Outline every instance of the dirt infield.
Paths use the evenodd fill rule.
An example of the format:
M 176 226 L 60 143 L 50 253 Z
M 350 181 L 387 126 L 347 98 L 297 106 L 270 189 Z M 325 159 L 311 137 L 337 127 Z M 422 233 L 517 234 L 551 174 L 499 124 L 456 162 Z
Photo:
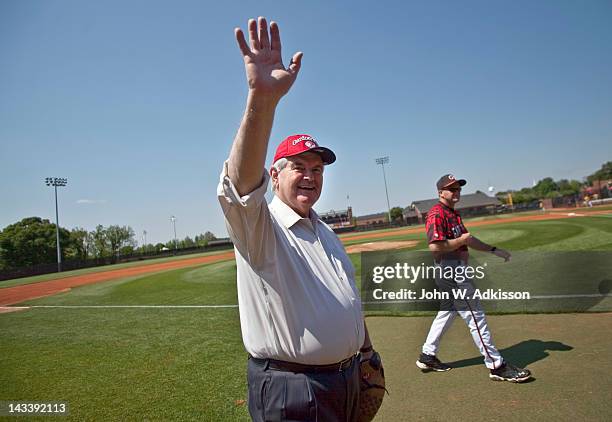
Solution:
M 234 258 L 233 250 L 212 255 L 156 264 L 145 264 L 141 266 L 68 277 L 42 282 L 0 289 L 0 306 L 15 304 L 31 299 L 52 295 L 66 291 L 73 287 L 155 272 L 223 261 Z M 470 222 L 468 226 L 472 227 L 519 222 L 550 220 L 569 218 L 579 218 L 585 215 L 593 215 L 608 214 L 611 210 L 592 211 L 585 214 L 575 209 L 568 209 L 561 212 L 548 212 L 538 215 L 521 216 L 491 220 Z M 424 232 L 424 226 L 399 229 L 383 232 L 350 235 L 342 237 L 343 243 L 357 240 L 390 237 L 404 234 Z M 403 243 L 407 242 L 384 242 L 388 245 L 369 246 L 374 248 L 389 249 L 398 248 L 387 244 Z M 365 244 L 360 250 L 347 248 L 349 253 L 375 249 L 362 249 L 369 247 Z M 398 247 L 408 247 L 413 245 L 402 245 Z M 0 307 L 0 312 L 4 311 Z
M 364 243 L 350 246 L 346 247 L 347 253 L 355 253 L 376 251 L 407 248 L 415 246 L 419 241 L 383 241 Z
M 217 254 L 156 264 L 147 264 L 140 266 L 69 277 L 48 281 L 12 287 L 6 288 L 0 290 L 0 306 L 15 304 L 31 299 L 52 295 L 69 290 L 69 288 L 95 283 L 161 271 L 181 268 L 232 259 L 234 256 L 234 251 L 227 251 Z

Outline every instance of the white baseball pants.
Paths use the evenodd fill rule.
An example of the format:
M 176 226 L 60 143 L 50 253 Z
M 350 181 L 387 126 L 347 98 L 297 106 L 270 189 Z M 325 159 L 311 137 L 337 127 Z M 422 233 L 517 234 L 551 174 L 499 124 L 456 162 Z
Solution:
M 487 368 L 494 369 L 502 365 L 503 359 L 499 352 L 492 342 L 492 337 L 487 323 L 485 314 L 477 300 L 454 299 L 454 295 L 451 293 L 451 303 L 442 304 L 442 308 L 435 317 L 426 340 L 422 348 L 423 353 L 434 356 L 437 354 L 442 336 L 452 324 L 458 313 L 468 326 L 474 342 L 484 358 L 484 362 Z M 436 278 L 436 284 L 441 291 L 449 291 L 453 289 L 466 289 L 468 297 L 472 297 L 475 288 L 471 280 L 467 280 L 462 283 L 457 283 L 453 280 L 441 279 Z M 459 261 L 442 261 L 439 265 L 446 266 L 451 265 L 455 266 L 462 265 Z

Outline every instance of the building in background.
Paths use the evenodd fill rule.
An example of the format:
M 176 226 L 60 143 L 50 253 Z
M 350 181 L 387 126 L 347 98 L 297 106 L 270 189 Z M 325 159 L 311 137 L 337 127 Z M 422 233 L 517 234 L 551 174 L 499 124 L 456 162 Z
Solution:
M 338 211 L 333 210 L 327 211 L 329 212 L 319 214 L 320 218 L 335 231 L 341 230 L 347 228 L 355 226 L 353 219 L 352 208 L 349 206 L 346 210 L 342 210 Z
M 486 215 L 496 213 L 498 208 L 503 205 L 496 197 L 491 197 L 480 191 L 476 191 L 476 193 L 470 194 L 462 194 L 461 199 L 455 208 L 460 212 L 463 217 L 470 216 Z M 408 207 L 404 209 L 404 220 L 409 224 L 424 223 L 427 217 L 429 210 L 438 202 L 438 198 L 415 201 Z
M 374 228 L 378 226 L 385 226 L 389 224 L 389 216 L 388 212 L 378 213 L 365 215 L 356 217 L 356 226 L 360 228 Z

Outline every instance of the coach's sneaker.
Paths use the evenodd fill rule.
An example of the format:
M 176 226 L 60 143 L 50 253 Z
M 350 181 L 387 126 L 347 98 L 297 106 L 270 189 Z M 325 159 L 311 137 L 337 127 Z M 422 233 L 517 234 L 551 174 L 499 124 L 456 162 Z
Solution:
M 416 362 L 417 367 L 424 371 L 436 371 L 440 372 L 444 371 L 448 371 L 452 368 L 448 365 L 443 363 L 435 356 L 428 355 L 421 352 L 420 358 Z
M 512 365 L 508 363 L 504 362 L 502 366 L 498 368 L 490 370 L 490 379 L 498 381 L 508 381 L 518 383 L 523 382 L 527 380 L 531 377 L 531 372 L 527 369 L 519 368 Z

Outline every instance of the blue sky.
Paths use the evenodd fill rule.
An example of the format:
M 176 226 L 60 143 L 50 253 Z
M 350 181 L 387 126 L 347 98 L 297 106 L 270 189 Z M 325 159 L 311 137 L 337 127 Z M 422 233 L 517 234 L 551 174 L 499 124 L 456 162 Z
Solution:
M 290 133 L 309 133 L 336 152 L 339 161 L 326 169 L 324 190 L 316 210 L 344 209 L 349 201 L 357 215 L 383 211 L 386 206 L 382 173 L 374 158 L 389 155 L 387 174 L 391 206 L 407 206 L 411 201 L 433 197 L 435 180 L 447 171 L 468 179 L 467 193 L 493 185 L 499 190 L 524 187 L 543 177 L 582 179 L 612 157 L 612 1 L 543 1 L 301 2 L 105 1 L 33 1 L 7 0 L 0 2 L 0 126 L 1 188 L 0 228 L 32 215 L 54 219 L 53 192 L 43 184 L 45 176 L 68 177 L 69 185 L 60 191 L 60 224 L 69 228 L 116 224 L 132 226 L 139 236 L 146 229 L 149 241 L 167 241 L 173 236 L 170 215 L 177 216 L 177 233 L 180 238 L 209 230 L 222 237 L 226 232 L 216 195 L 216 183 L 242 114 L 247 91 L 242 60 L 232 34 L 234 26 L 246 27 L 247 18 L 262 15 L 279 22 L 286 61 L 296 50 L 304 51 L 303 68 L 294 87 L 278 106 L 268 162 L 277 143 Z

